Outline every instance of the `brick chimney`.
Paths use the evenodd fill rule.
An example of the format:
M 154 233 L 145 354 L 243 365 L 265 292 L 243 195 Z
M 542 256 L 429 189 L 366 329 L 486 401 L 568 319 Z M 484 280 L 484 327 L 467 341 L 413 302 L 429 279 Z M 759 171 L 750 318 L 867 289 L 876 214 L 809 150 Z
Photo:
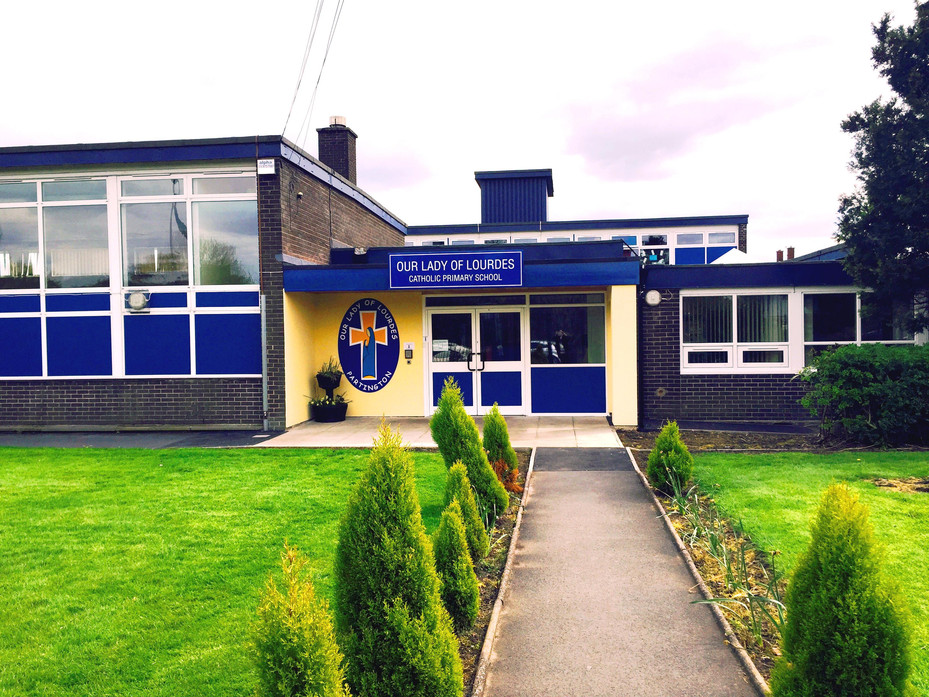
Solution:
M 783 250 L 777 250 L 776 253 L 776 261 L 779 262 L 783 262 L 784 260 L 784 254 Z
M 346 125 L 344 116 L 332 116 L 328 127 L 317 129 L 319 160 L 342 176 L 353 184 L 357 184 L 356 159 L 356 143 L 357 135 Z
M 787 260 L 793 260 L 795 255 L 795 251 L 794 247 L 788 247 L 787 250 Z

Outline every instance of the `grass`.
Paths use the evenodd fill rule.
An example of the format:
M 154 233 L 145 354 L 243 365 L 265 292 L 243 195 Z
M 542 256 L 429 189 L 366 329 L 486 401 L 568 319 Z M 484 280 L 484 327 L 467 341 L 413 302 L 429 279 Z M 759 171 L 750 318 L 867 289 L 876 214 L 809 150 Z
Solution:
M 318 594 L 332 597 L 332 569 L 339 518 L 346 499 L 367 460 L 367 450 L 161 450 L 23 449 L 1 448 L 0 461 L 0 695 L 247 695 L 255 684 L 246 642 L 260 592 L 270 571 L 277 569 L 285 538 L 307 554 Z M 434 531 L 440 519 L 446 469 L 438 454 L 415 452 L 416 480 L 427 530 Z
M 860 500 L 868 506 L 877 537 L 886 547 L 888 573 L 900 583 L 913 617 L 914 641 L 914 683 L 919 694 L 929 695 L 929 538 L 929 494 L 899 492 L 875 486 L 871 481 L 876 478 L 929 477 L 929 453 L 895 452 L 852 452 L 828 454 L 797 453 L 785 454 L 739 454 L 705 453 L 695 455 L 695 477 L 703 490 L 711 493 L 721 511 L 731 520 L 739 522 L 758 547 L 768 552 L 778 550 L 782 555 L 779 565 L 789 573 L 810 540 L 809 525 L 824 490 L 831 482 L 845 482 L 860 495 Z

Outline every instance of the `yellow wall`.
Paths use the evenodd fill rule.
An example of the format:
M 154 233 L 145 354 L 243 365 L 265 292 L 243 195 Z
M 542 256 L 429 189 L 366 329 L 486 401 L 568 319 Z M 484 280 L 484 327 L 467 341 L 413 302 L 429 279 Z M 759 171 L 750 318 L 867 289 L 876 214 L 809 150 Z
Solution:
M 608 298 L 608 327 L 607 402 L 614 426 L 621 427 L 636 427 L 638 420 L 638 391 L 637 372 L 638 366 L 637 343 L 637 286 L 614 286 L 609 289 Z
M 394 317 L 399 332 L 400 354 L 395 374 L 387 385 L 377 392 L 367 393 L 355 389 L 344 379 L 338 391 L 349 400 L 348 416 L 421 416 L 425 415 L 424 398 L 423 311 L 421 294 L 412 292 L 377 292 L 368 294 L 346 293 L 286 293 L 284 302 L 287 427 L 308 419 L 307 398 L 303 395 L 324 396 L 315 381 L 316 370 L 332 356 L 338 358 L 338 339 L 339 327 L 345 313 L 354 302 L 365 297 L 373 297 L 386 305 Z M 414 342 L 414 357 L 409 364 L 403 356 L 403 344 L 407 342 Z

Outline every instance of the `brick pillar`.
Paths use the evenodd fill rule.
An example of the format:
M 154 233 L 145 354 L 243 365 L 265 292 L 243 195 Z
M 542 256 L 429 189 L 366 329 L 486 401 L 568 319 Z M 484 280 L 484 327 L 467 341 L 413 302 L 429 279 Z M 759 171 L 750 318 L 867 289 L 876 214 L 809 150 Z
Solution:
M 357 184 L 356 159 L 356 145 L 357 135 L 345 125 L 343 117 L 332 117 L 330 124 L 327 128 L 317 128 L 319 160 L 353 184 Z
M 738 225 L 738 248 L 742 253 L 747 253 L 747 223 L 743 223 Z
M 282 253 L 281 182 L 282 159 L 276 158 L 275 175 L 258 175 L 259 232 L 261 273 L 261 292 L 265 297 L 267 381 L 268 399 L 267 416 L 270 429 L 279 431 L 285 428 L 284 324 L 283 319 L 283 285 L 282 264 L 277 257 Z

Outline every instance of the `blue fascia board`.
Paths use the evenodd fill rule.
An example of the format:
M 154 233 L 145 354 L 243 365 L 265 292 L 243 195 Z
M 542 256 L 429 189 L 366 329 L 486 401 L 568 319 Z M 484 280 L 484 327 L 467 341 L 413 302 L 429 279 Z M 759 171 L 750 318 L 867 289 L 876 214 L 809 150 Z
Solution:
M 475 179 L 480 187 L 483 181 L 489 181 L 505 179 L 546 179 L 547 196 L 553 197 L 553 182 L 552 169 L 527 169 L 525 170 L 483 171 L 475 171 Z
M 824 261 L 822 262 L 735 264 L 681 266 L 647 266 L 644 272 L 643 286 L 645 290 L 656 289 L 762 288 L 772 287 L 855 286 L 854 282 L 839 262 Z
M 258 136 L 250 137 L 191 140 L 156 141 L 12 147 L 0 148 L 0 169 L 126 164 L 138 164 L 193 161 L 238 160 L 280 156 L 281 136 Z
M 586 262 L 568 261 L 544 263 L 527 263 L 523 270 L 523 288 L 583 287 L 613 285 L 637 285 L 639 281 L 640 265 L 635 261 L 611 261 L 595 260 Z M 365 266 L 349 265 L 284 268 L 284 292 L 315 292 L 338 291 L 361 292 L 390 290 L 388 264 L 378 264 Z M 511 291 L 515 292 L 520 289 L 511 287 Z
M 388 264 L 390 255 L 398 254 L 413 255 L 425 254 L 430 255 L 445 254 L 477 253 L 495 251 L 520 250 L 526 263 L 539 262 L 576 261 L 592 260 L 621 262 L 629 260 L 624 254 L 625 246 L 623 241 L 610 241 L 553 243 L 547 244 L 505 244 L 489 246 L 480 245 L 468 246 L 447 246 L 377 247 L 368 249 L 363 262 L 353 259 L 354 250 L 331 249 L 331 256 L 335 264 L 353 264 L 355 268 L 365 264 Z
M 516 224 L 488 224 L 407 226 L 407 235 L 418 235 L 455 234 L 464 233 L 471 234 L 501 232 L 552 232 L 563 231 L 676 227 L 700 227 L 720 225 L 739 225 L 748 223 L 748 214 L 715 216 L 699 216 L 668 218 L 594 220 L 578 221 L 552 221 Z

